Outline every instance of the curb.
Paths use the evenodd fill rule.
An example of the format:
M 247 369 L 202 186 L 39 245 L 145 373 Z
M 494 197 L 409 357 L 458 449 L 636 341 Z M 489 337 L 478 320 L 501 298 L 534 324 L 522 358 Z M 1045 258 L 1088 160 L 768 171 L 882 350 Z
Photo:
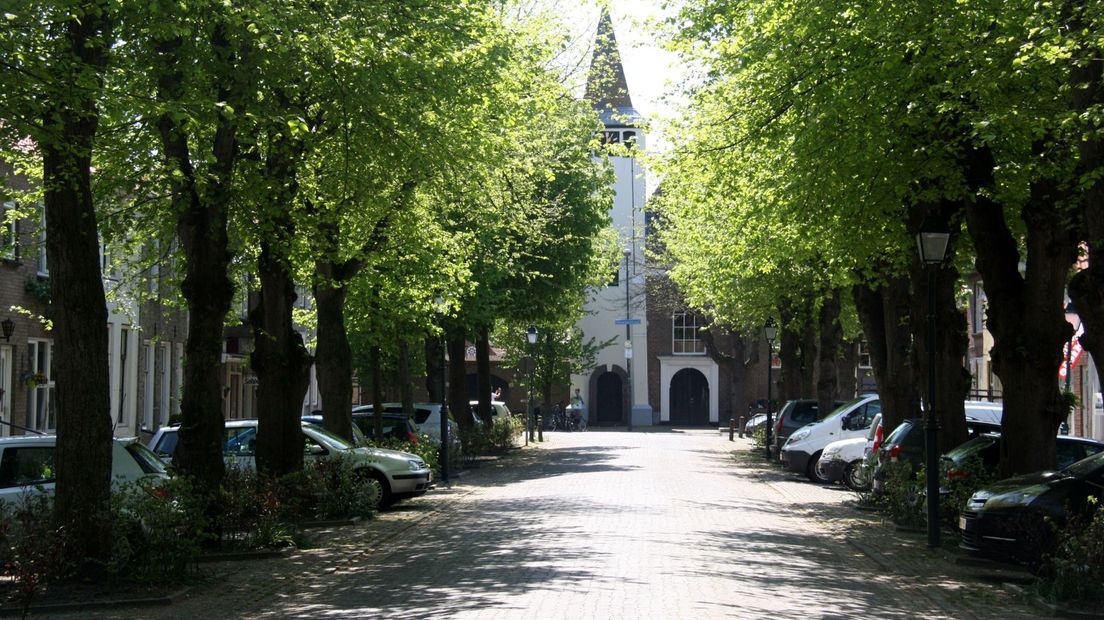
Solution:
M 98 601 L 88 601 L 64 603 L 31 604 L 27 609 L 28 614 L 50 613 L 55 612 L 60 613 L 76 611 L 111 609 L 122 608 L 134 608 L 167 606 L 189 593 L 192 588 L 187 587 L 163 596 L 128 599 L 117 599 Z M 5 606 L 0 608 L 0 617 L 22 616 L 24 611 L 22 607 Z
M 1059 604 L 1049 603 L 1039 596 L 1033 594 L 1021 585 L 1012 583 L 1005 583 L 1001 585 L 1008 591 L 1026 600 L 1033 606 L 1051 617 L 1078 619 L 1104 619 L 1104 612 L 1074 610 Z

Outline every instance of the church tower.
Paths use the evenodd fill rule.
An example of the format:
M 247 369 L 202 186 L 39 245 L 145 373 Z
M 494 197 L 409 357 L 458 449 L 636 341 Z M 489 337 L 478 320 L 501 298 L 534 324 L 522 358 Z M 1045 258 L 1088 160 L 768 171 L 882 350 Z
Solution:
M 599 20 L 585 96 L 598 114 L 603 127 L 601 141 L 610 148 L 609 158 L 615 174 L 613 207 L 610 213 L 612 224 L 619 234 L 623 254 L 616 278 L 607 286 L 592 291 L 585 306 L 585 317 L 578 322 L 585 341 L 592 338 L 598 343 L 614 341 L 598 353 L 595 368 L 588 374 L 572 376 L 572 395 L 577 390 L 587 404 L 589 424 L 608 425 L 649 426 L 654 423 L 653 412 L 648 400 L 647 328 L 643 269 L 645 178 L 636 156 L 646 145 L 640 117 L 632 103 L 616 37 L 608 11 L 603 9 Z

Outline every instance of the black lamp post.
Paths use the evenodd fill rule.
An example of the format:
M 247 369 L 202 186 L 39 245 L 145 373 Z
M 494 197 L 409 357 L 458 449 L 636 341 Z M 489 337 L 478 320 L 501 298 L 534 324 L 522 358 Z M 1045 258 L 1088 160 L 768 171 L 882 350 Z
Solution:
M 441 400 L 440 416 L 441 436 L 440 456 L 441 470 L 441 480 L 444 485 L 449 485 L 449 458 L 450 428 L 447 389 L 447 365 L 445 352 L 447 345 L 444 329 L 444 314 L 446 307 L 446 303 L 442 296 L 437 296 L 434 301 L 436 318 L 442 332 L 439 341 L 439 360 L 438 377 L 433 378 Z
M 5 318 L 0 324 L 0 329 L 2 329 L 2 334 L 5 340 L 10 342 L 10 339 L 14 332 L 15 325 L 11 318 Z
M 625 314 L 626 322 L 625 327 L 626 331 L 625 342 L 626 379 L 628 396 L 627 409 L 627 429 L 630 433 L 633 429 L 633 406 L 634 402 L 632 380 L 632 339 L 630 319 L 631 319 L 630 300 L 630 280 L 632 249 L 627 247 L 622 250 L 625 261 Z
M 527 329 L 527 339 L 529 347 L 529 380 L 527 406 L 527 414 L 526 435 L 525 446 L 532 439 L 533 431 L 533 375 L 535 363 L 534 350 L 538 335 L 536 327 L 531 325 Z
M 767 379 L 767 396 L 765 429 L 766 427 L 766 458 L 770 460 L 771 456 L 772 414 L 772 388 L 773 342 L 777 335 L 777 328 L 772 317 L 769 317 L 764 327 L 764 333 L 767 344 L 767 360 L 768 364 Z
M 928 356 L 928 386 L 926 427 L 925 431 L 926 443 L 926 457 L 925 461 L 927 500 L 927 524 L 928 546 L 933 549 L 940 545 L 940 516 L 938 423 L 934 406 L 936 391 L 936 357 L 935 353 L 936 341 L 935 333 L 936 327 L 935 315 L 937 270 L 943 262 L 950 237 L 950 231 L 942 224 L 929 219 L 924 222 L 916 236 L 920 259 L 925 265 L 928 272 L 928 332 L 927 336 Z

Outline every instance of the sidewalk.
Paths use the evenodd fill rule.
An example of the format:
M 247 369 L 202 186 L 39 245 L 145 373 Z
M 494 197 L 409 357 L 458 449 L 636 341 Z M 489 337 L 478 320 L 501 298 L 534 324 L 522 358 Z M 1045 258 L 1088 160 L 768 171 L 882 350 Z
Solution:
M 777 463 L 767 463 L 758 452 L 752 453 L 752 440 L 746 438 L 732 443 L 739 466 L 792 501 L 796 510 L 823 500 L 825 494 L 838 496 L 828 512 L 806 507 L 806 513 L 834 526 L 835 537 L 878 567 L 884 575 L 896 577 L 911 591 L 922 596 L 951 617 L 968 617 L 981 619 L 1038 618 L 1042 613 L 1005 584 L 1021 584 L 1032 579 L 1026 570 L 975 561 L 954 549 L 956 534 L 943 531 L 943 546 L 934 550 L 927 548 L 926 532 L 898 528 L 879 513 L 857 509 L 856 494 L 841 486 L 825 487 L 808 482 L 803 476 L 784 471 Z

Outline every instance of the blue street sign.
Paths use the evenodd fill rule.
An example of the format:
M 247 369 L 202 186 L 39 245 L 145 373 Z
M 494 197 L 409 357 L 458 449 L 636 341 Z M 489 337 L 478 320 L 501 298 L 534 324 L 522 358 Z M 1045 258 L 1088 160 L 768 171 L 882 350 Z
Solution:
M 615 319 L 615 325 L 637 325 L 641 324 L 641 319 Z

